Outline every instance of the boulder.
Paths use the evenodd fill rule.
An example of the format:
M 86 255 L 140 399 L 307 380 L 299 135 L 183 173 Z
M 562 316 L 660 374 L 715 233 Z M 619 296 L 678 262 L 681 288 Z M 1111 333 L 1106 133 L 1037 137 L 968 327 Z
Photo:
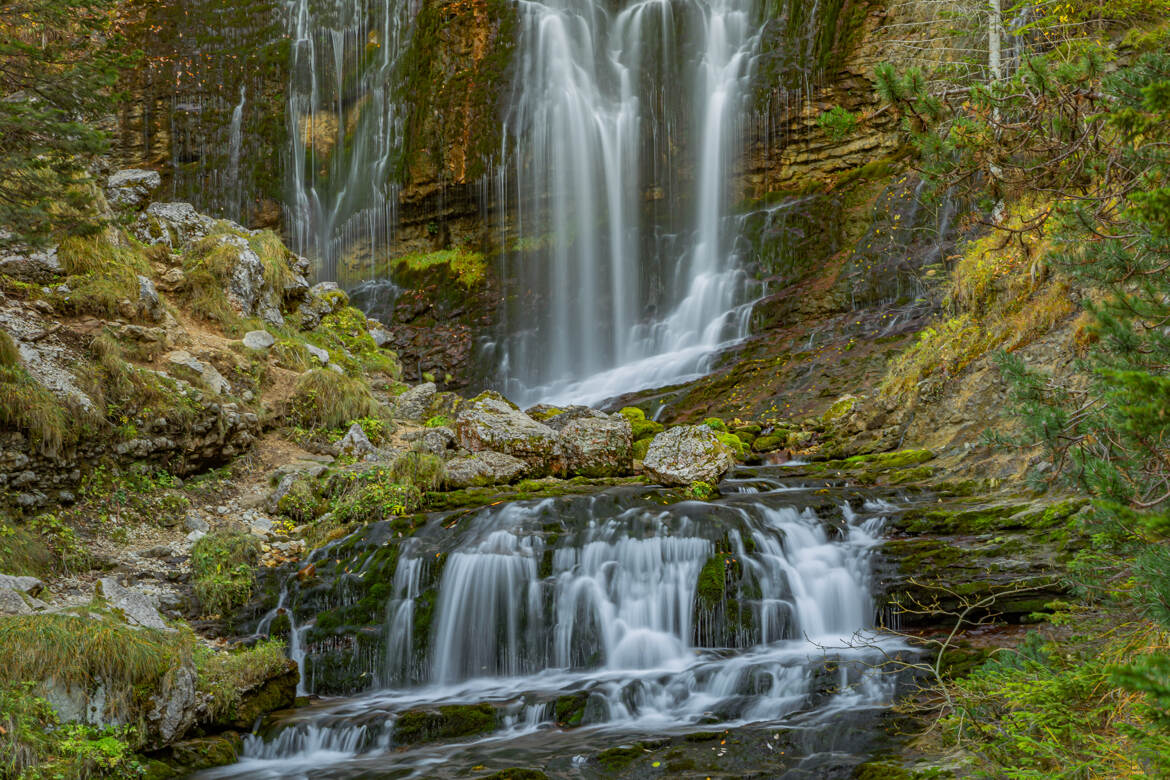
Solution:
M 329 354 L 325 349 L 309 344 L 305 344 L 306 350 L 323 365 L 328 365 L 330 359 Z
M 300 319 L 300 327 L 305 330 L 311 330 L 316 328 L 324 317 L 340 308 L 348 305 L 348 296 L 333 282 L 320 282 L 309 289 L 305 295 L 305 299 L 298 308 L 297 313 Z
M 138 274 L 137 279 L 139 284 L 138 309 L 141 314 L 156 322 L 162 319 L 164 311 L 154 284 L 148 277 Z
M 160 691 L 152 698 L 152 706 L 146 713 L 146 723 L 149 736 L 149 745 L 153 749 L 168 745 L 184 735 L 196 722 L 199 698 L 196 688 L 197 674 L 192 662 L 188 661 L 170 670 L 164 678 Z
M 427 381 L 410 389 L 398 396 L 395 402 L 395 415 L 403 419 L 417 421 L 425 421 L 429 410 L 437 392 L 436 384 Z
M 284 325 L 284 319 L 279 306 L 279 297 L 268 285 L 265 279 L 265 268 L 262 260 L 243 236 L 233 233 L 223 233 L 213 239 L 219 246 L 228 247 L 234 258 L 231 263 L 231 269 L 227 284 L 226 297 L 233 309 L 243 317 L 258 316 L 268 324 L 279 327 Z
M 110 607 L 119 611 L 130 625 L 170 632 L 177 630 L 165 624 L 158 611 L 156 602 L 152 597 L 140 591 L 122 586 L 112 576 L 100 579 L 95 591 L 95 595 L 103 597 Z
M 529 470 L 529 464 L 518 458 L 497 452 L 485 451 L 466 457 L 454 458 L 446 463 L 444 482 L 447 489 L 456 489 L 477 486 L 511 483 L 523 477 Z
M 591 414 L 580 414 L 566 421 L 560 431 L 560 443 L 564 469 L 568 474 L 592 477 L 616 476 L 629 473 L 632 467 L 632 431 L 629 421 L 619 414 L 608 415 L 588 409 Z
M 391 333 L 381 326 L 370 327 L 369 332 L 377 347 L 381 348 L 391 344 L 393 337 Z
M 715 485 L 736 462 L 731 448 L 719 441 L 715 432 L 706 426 L 685 425 L 669 429 L 654 437 L 643 461 L 644 470 L 649 477 L 660 484 L 670 486 L 685 486 L 697 481 Z
M 492 451 L 506 454 L 527 462 L 533 475 L 544 476 L 557 469 L 560 454 L 557 434 L 553 429 L 529 417 L 501 396 L 485 393 L 470 401 L 460 411 L 455 427 L 459 445 L 473 452 Z
M 274 345 L 276 340 L 274 336 L 267 331 L 261 330 L 254 330 L 246 333 L 243 338 L 243 343 L 247 348 L 255 350 L 266 350 L 270 348 Z
M 111 205 L 135 208 L 140 208 L 149 201 L 151 196 L 163 184 L 160 174 L 156 171 L 144 169 L 124 169 L 116 172 L 109 177 L 106 184 L 106 197 Z
M 408 433 L 403 436 L 405 440 L 413 443 L 413 448 L 418 451 L 439 456 L 449 455 L 455 444 L 455 434 L 452 429 L 444 426 L 430 428 L 426 428 Z
M 198 375 L 203 385 L 211 392 L 216 395 L 221 395 L 231 391 L 230 385 L 212 364 L 199 360 L 184 350 L 176 350 L 167 354 L 165 359 L 171 365 L 187 369 Z
M 20 281 L 41 284 L 46 283 L 64 272 L 57 255 L 57 247 L 53 247 L 43 250 L 19 249 L 0 250 L 0 272 Z
M 163 244 L 174 250 L 180 250 L 189 244 L 210 234 L 215 226 L 216 220 L 206 215 L 200 214 L 191 204 L 183 202 L 151 203 L 138 219 L 132 228 L 134 235 L 146 244 Z
M 30 576 L 17 576 L 0 574 L 0 589 L 12 590 L 27 594 L 31 596 L 36 596 L 45 588 L 44 584 L 40 579 Z
M 28 604 L 24 595 L 20 591 L 0 587 L 0 615 L 17 615 L 30 614 L 35 610 Z
M 353 423 L 343 438 L 338 441 L 338 454 L 361 458 L 377 452 L 377 448 L 372 444 L 359 424 Z

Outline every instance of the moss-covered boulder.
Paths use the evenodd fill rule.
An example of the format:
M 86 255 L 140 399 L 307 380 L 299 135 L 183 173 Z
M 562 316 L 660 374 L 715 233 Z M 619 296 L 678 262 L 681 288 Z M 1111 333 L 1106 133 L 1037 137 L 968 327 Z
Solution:
M 569 475 L 591 477 L 617 476 L 628 473 L 631 467 L 633 438 L 630 424 L 624 416 L 618 414 L 606 415 L 599 411 L 570 420 L 560 431 L 560 443 L 563 460 L 562 470 Z
M 465 403 L 454 425 L 459 445 L 473 452 L 493 451 L 517 458 L 527 463 L 532 475 L 541 476 L 554 472 L 558 466 L 559 446 L 557 434 L 552 428 L 531 418 L 497 394 L 484 394 Z
M 713 485 L 718 483 L 735 462 L 734 450 L 719 439 L 715 431 L 705 425 L 698 426 L 688 425 L 675 427 L 656 436 L 651 443 L 643 461 L 643 466 L 648 476 L 656 482 L 668 486 L 688 486 L 695 482 L 705 482 Z
M 478 735 L 495 730 L 499 726 L 496 711 L 490 704 L 483 703 L 474 705 L 446 705 L 433 710 L 411 710 L 400 714 L 394 724 L 393 739 L 396 744 L 403 745 Z

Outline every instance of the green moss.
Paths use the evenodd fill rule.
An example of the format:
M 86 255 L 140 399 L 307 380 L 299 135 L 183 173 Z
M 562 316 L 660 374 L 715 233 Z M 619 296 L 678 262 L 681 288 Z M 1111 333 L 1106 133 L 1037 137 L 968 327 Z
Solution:
M 645 412 L 641 409 L 636 407 L 624 407 L 618 412 L 633 424 L 635 421 L 646 420 Z
M 623 770 L 636 760 L 649 752 L 641 741 L 631 745 L 615 747 L 602 751 L 597 755 L 597 759 L 603 768 L 609 772 L 617 772 Z
M 647 420 L 642 419 L 631 421 L 632 436 L 634 440 L 639 440 L 645 438 L 651 438 L 666 429 L 664 425 L 655 421 Z
M 715 488 L 708 483 L 701 481 L 695 481 L 690 484 L 686 491 L 687 497 L 692 499 L 705 501 L 713 497 L 716 493 Z
M 482 780 L 549 780 L 548 776 L 543 772 L 537 770 L 521 768 L 511 768 L 486 776 Z
M 748 448 L 739 437 L 731 433 L 716 433 L 717 437 L 720 442 L 732 449 L 737 459 L 744 460 L 748 457 L 750 452 Z
M 563 409 L 556 407 L 548 407 L 536 411 L 529 415 L 531 418 L 540 422 L 544 422 L 564 412 Z
M 758 437 L 751 445 L 753 451 L 760 452 L 771 452 L 784 446 L 786 442 L 787 434 L 774 433 Z
M 451 418 L 441 415 L 436 415 L 426 420 L 424 427 L 432 428 L 441 427 L 451 427 L 454 422 Z
M 329 353 L 330 359 L 351 374 L 383 373 L 394 379 L 401 378 L 401 368 L 395 355 L 379 348 L 369 332 L 366 317 L 361 311 L 346 304 L 335 307 L 333 311 L 322 318 L 320 324 L 304 337 Z M 331 295 L 341 291 L 331 291 Z
M 644 460 L 652 441 L 652 437 L 636 440 L 632 447 L 632 458 L 639 461 Z
M 721 433 L 727 433 L 728 429 L 726 424 L 723 420 L 713 417 L 705 419 L 703 424 L 715 431 Z
M 849 395 L 842 397 L 833 403 L 827 411 L 821 416 L 821 422 L 827 425 L 841 419 L 853 411 L 860 401 L 857 397 Z
M 290 663 L 286 656 L 284 641 L 270 638 L 251 647 L 231 652 L 216 652 L 200 645 L 195 656 L 197 672 L 197 690 L 206 696 L 208 717 L 211 722 L 239 728 L 250 729 L 257 718 L 266 712 L 291 706 L 296 693 L 296 675 L 290 673 Z
M 698 579 L 696 589 L 696 604 L 699 609 L 713 609 L 721 604 L 725 597 L 725 585 L 727 574 L 727 569 L 725 555 L 717 554 L 708 559 L 701 570 Z
M 579 692 L 571 695 L 563 696 L 557 698 L 554 705 L 555 722 L 559 725 L 570 727 L 580 725 L 583 719 L 589 696 L 587 692 Z
M 205 614 L 226 615 L 232 610 L 245 604 L 252 596 L 255 584 L 255 568 L 260 552 L 260 543 L 254 536 L 245 533 L 231 532 L 212 532 L 199 539 L 192 548 L 191 559 L 193 588 Z
M 439 265 L 446 265 L 454 277 L 462 286 L 469 289 L 482 283 L 486 275 L 486 262 L 484 254 L 460 247 L 427 253 L 412 253 L 395 258 L 391 261 L 396 267 L 413 272 L 425 271 Z
M 397 744 L 414 744 L 441 739 L 447 739 L 472 736 L 493 731 L 497 726 L 496 712 L 488 703 L 472 705 L 454 705 L 442 706 L 435 710 L 412 710 L 400 714 L 394 724 L 394 739 Z

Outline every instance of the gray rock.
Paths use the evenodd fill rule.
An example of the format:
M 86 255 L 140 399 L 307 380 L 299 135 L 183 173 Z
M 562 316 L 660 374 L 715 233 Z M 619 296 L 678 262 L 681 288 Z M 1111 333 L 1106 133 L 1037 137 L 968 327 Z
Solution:
M 15 590 L 0 588 L 0 615 L 18 615 L 29 614 L 33 612 L 33 608 L 27 603 L 23 594 Z
M 394 407 L 396 416 L 406 420 L 425 421 L 429 409 L 435 397 L 437 390 L 436 385 L 430 381 L 409 389 L 396 398 Z
M 250 349 L 259 350 L 266 350 L 270 348 L 274 345 L 276 340 L 274 336 L 267 331 L 263 330 L 254 330 L 246 333 L 243 338 L 243 344 Z
M 138 275 L 139 290 L 138 307 L 140 312 L 156 322 L 162 318 L 162 308 L 158 294 L 152 281 L 143 275 Z
M 208 534 L 206 532 L 199 530 L 193 530 L 184 538 L 188 543 L 193 544 Z
M 719 441 L 714 432 L 706 426 L 685 425 L 669 429 L 657 435 L 652 441 L 642 464 L 647 475 L 656 482 L 669 486 L 684 486 L 700 480 L 714 486 L 736 462 L 731 448 Z
M 106 184 L 106 196 L 111 205 L 138 208 L 148 202 L 151 196 L 163 183 L 160 175 L 157 171 L 142 169 L 124 169 L 116 172 L 109 177 Z
M 305 347 L 307 351 L 323 365 L 328 365 L 330 360 L 328 352 L 324 349 L 310 344 L 306 344 Z
M 197 374 L 205 387 L 215 395 L 230 393 L 231 386 L 212 364 L 199 360 L 184 350 L 175 350 L 165 356 L 166 361 L 172 365 L 185 368 Z
M 607 415 L 597 412 L 591 414 L 580 414 L 566 421 L 560 431 L 560 445 L 564 463 L 563 468 L 568 474 L 592 477 L 616 476 L 629 473 L 632 467 L 632 431 L 629 421 L 620 414 Z
M 391 343 L 393 338 L 391 333 L 384 328 L 380 327 L 374 327 L 369 329 L 369 334 L 379 348 L 383 347 Z
M 355 457 L 359 459 L 376 452 L 377 448 L 371 443 L 359 424 L 355 423 L 350 426 L 344 437 L 338 441 L 337 446 L 340 454 Z
M 526 475 L 530 469 L 529 464 L 518 458 L 498 452 L 484 451 L 468 457 L 454 458 L 446 463 L 444 483 L 448 489 L 456 489 L 468 487 L 511 483 Z
M 161 689 L 152 699 L 152 705 L 146 714 L 147 729 L 151 735 L 150 746 L 155 749 L 169 744 L 182 736 L 195 724 L 199 699 L 196 689 L 197 676 L 192 662 L 188 661 L 174 668 L 164 677 Z
M 194 512 L 188 512 L 184 522 L 184 526 L 187 531 L 197 531 L 205 533 L 211 528 L 202 515 Z
M 159 286 L 164 290 L 171 291 L 178 289 L 186 280 L 186 275 L 182 268 L 175 267 L 167 270 L 160 278 Z
M 453 430 L 444 426 L 430 428 L 424 428 L 403 437 L 408 441 L 413 442 L 413 448 L 418 451 L 440 456 L 445 456 L 451 454 L 452 449 L 455 445 L 455 434 Z
M 109 606 L 121 612 L 129 624 L 169 632 L 177 631 L 165 623 L 158 612 L 156 601 L 146 594 L 134 589 L 123 587 L 113 577 L 105 577 L 99 581 L 95 594 L 103 597 Z
M 53 247 L 42 250 L 24 249 L 0 250 L 0 272 L 21 281 L 40 284 L 46 283 L 64 272 L 57 255 L 57 247 Z
M 483 394 L 464 405 L 459 414 L 455 427 L 457 438 L 460 446 L 473 452 L 492 451 L 506 454 L 525 461 L 534 475 L 543 476 L 559 468 L 559 448 L 557 434 L 550 428 L 530 418 L 509 402 L 495 395 Z
M 300 327 L 305 330 L 315 329 L 320 323 L 323 317 L 348 304 L 348 298 L 335 282 L 320 282 L 309 289 L 303 302 L 299 307 L 297 311 L 300 321 Z
M 31 596 L 36 596 L 44 589 L 45 585 L 40 579 L 30 576 L 17 576 L 0 574 L 0 589 L 5 589 L 12 590 L 27 594 Z
M 195 210 L 191 204 L 182 202 L 171 202 L 167 203 L 151 203 L 140 216 L 131 231 L 146 244 L 163 244 L 175 250 L 181 249 L 189 244 L 206 236 L 215 228 L 216 220 Z

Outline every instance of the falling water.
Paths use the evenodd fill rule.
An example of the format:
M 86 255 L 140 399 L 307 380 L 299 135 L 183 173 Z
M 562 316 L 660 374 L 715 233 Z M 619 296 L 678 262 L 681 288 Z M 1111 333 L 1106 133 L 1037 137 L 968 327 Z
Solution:
M 498 356 L 512 394 L 525 401 L 570 399 L 586 403 L 639 387 L 670 382 L 702 371 L 704 358 L 718 345 L 743 333 L 746 317 L 734 315 L 737 303 L 743 303 L 745 280 L 731 252 L 726 230 L 729 168 L 736 155 L 759 29 L 750 0 L 637 1 L 613 12 L 591 0 L 521 2 L 522 26 L 516 100 L 507 121 L 513 164 L 498 169 L 500 197 L 515 199 L 510 247 L 503 274 L 523 291 L 521 304 L 505 314 L 506 339 Z
M 246 99 L 246 87 L 241 85 L 239 94 L 240 98 L 233 110 L 229 130 L 229 154 L 227 184 L 227 196 L 230 200 L 225 211 L 229 217 L 236 220 L 240 219 L 241 203 L 240 180 L 240 163 L 242 143 L 242 133 L 243 115 Z
M 403 111 L 395 93 L 393 69 L 409 39 L 419 2 L 384 0 L 367 3 L 350 0 L 291 0 L 288 21 L 291 49 L 288 106 L 290 153 L 285 165 L 287 182 L 286 225 L 294 251 L 316 258 L 319 276 L 326 279 L 366 278 L 371 271 L 374 251 L 386 244 L 394 227 L 397 197 L 390 170 L 403 133 Z
M 872 668 L 897 646 L 871 635 L 876 609 L 871 590 L 870 558 L 892 504 L 859 497 L 824 500 L 824 489 L 795 487 L 775 478 L 756 478 L 724 483 L 726 498 L 710 503 L 685 502 L 663 507 L 647 501 L 656 489 L 626 489 L 590 496 L 515 503 L 481 509 L 454 527 L 441 515 L 401 545 L 381 628 L 384 653 L 373 655 L 371 673 L 353 677 L 382 681 L 363 696 L 333 700 L 295 716 L 271 734 L 249 738 L 244 762 L 214 776 L 275 777 L 289 767 L 312 778 L 312 767 L 355 767 L 368 758 L 387 771 L 426 763 L 427 750 L 392 759 L 394 720 L 403 710 L 440 703 L 492 702 L 503 728 L 486 739 L 507 742 L 531 733 L 559 734 L 552 702 L 566 695 L 583 697 L 584 713 L 576 733 L 663 734 L 807 717 L 879 706 L 891 698 L 898 678 Z M 386 544 L 383 529 L 372 525 L 323 557 L 337 556 L 348 577 L 365 577 L 360 561 Z M 303 661 L 309 672 L 334 651 L 308 646 Z

